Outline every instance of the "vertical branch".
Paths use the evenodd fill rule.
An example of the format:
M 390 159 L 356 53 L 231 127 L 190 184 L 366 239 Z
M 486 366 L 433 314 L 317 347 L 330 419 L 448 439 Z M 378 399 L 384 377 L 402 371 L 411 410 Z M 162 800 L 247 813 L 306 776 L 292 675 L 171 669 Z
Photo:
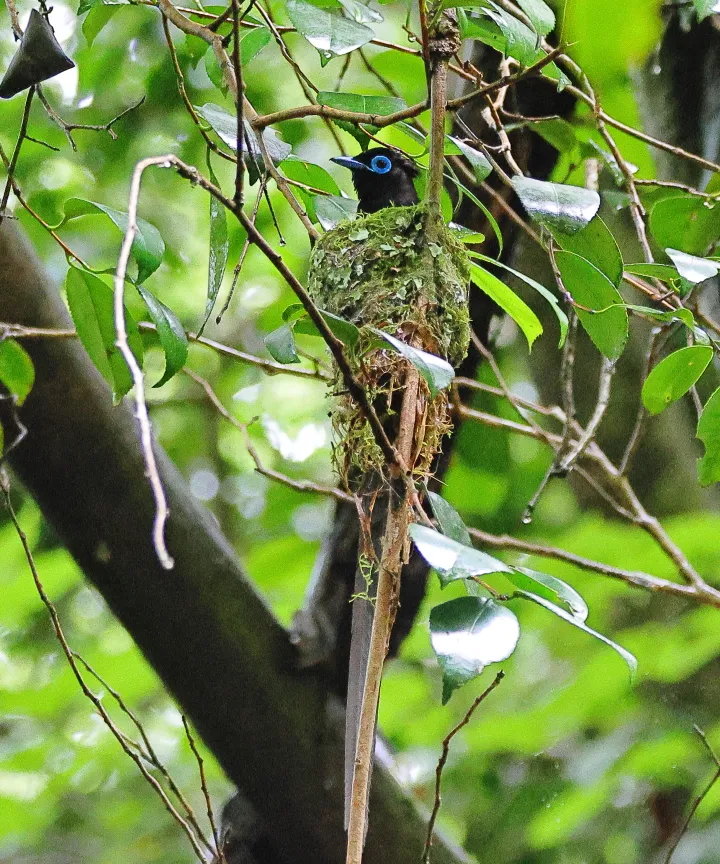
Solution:
M 243 145 L 245 136 L 244 123 L 244 95 L 245 91 L 240 58 L 239 19 L 239 0 L 232 0 L 233 34 L 233 50 L 232 54 L 233 68 L 237 85 L 236 105 L 237 127 L 237 140 L 236 145 L 237 165 L 236 169 L 234 201 L 237 208 L 241 209 L 243 205 L 244 193 L 243 187 L 244 177 Z
M 5 216 L 5 212 L 11 190 L 13 187 L 14 174 L 22 145 L 27 135 L 27 129 L 32 101 L 35 91 L 35 87 L 31 87 L 28 92 L 25 103 L 20 129 L 15 147 L 8 168 L 8 175 L 5 187 L 0 202 L 0 226 Z
M 447 75 L 449 59 L 460 49 L 459 31 L 454 13 L 447 11 L 440 16 L 436 27 L 428 36 L 428 52 L 430 60 L 430 93 L 431 115 L 430 148 L 430 164 L 425 199 L 430 212 L 430 222 L 427 229 L 433 231 L 431 223 L 437 224 L 441 217 L 440 205 L 443 185 L 444 160 L 445 118 L 447 102 Z
M 403 486 L 400 496 L 393 488 L 389 489 L 389 502 L 379 570 L 375 606 L 357 739 L 355 762 L 350 802 L 346 864 L 361 864 L 368 819 L 368 802 L 373 763 L 376 723 L 382 673 L 396 611 L 400 578 L 412 509 L 408 497 L 407 486 Z M 407 371 L 396 446 L 405 464 L 411 464 L 415 438 L 415 426 L 420 382 L 417 370 L 410 366 Z

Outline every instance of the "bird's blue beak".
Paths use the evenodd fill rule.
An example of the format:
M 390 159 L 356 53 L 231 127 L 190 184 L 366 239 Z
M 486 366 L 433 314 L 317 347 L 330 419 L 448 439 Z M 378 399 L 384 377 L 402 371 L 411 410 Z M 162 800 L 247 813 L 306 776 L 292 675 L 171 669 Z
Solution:
M 365 164 L 354 158 L 345 156 L 332 157 L 330 161 L 354 171 L 357 170 L 371 170 Z

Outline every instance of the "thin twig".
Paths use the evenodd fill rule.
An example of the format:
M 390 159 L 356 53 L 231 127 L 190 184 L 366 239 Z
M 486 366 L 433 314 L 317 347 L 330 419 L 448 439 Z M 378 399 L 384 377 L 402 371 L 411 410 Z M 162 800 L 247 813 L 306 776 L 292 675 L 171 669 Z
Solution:
M 181 714 L 182 721 L 188 742 L 197 762 L 198 766 L 202 791 L 206 806 L 206 810 L 213 837 L 214 847 L 215 854 L 218 856 L 220 864 L 224 864 L 225 857 L 219 841 L 219 837 L 206 778 L 204 766 L 204 761 L 198 749 L 195 741 L 190 729 L 189 723 L 185 715 Z
M 137 212 L 142 174 L 148 167 L 167 164 L 167 157 L 162 156 L 143 159 L 135 167 L 132 178 L 128 206 L 128 219 L 114 279 L 114 318 L 117 336 L 116 343 L 131 373 L 135 390 L 136 414 L 140 429 L 140 441 L 148 478 L 155 502 L 155 513 L 153 522 L 152 539 L 159 562 L 164 569 L 171 570 L 175 563 L 167 550 L 164 533 L 169 511 L 153 448 L 153 439 L 144 391 L 144 374 L 129 346 L 124 307 L 124 284 L 133 241 L 137 230 Z
M 70 647 L 63 632 L 55 606 L 49 598 L 40 579 L 27 538 L 18 520 L 12 505 L 8 476 L 4 469 L 0 469 L 0 485 L 11 520 L 22 545 L 38 594 L 50 617 L 54 632 L 69 665 L 84 695 L 88 698 L 124 751 L 134 762 L 145 779 L 159 796 L 165 807 L 181 828 L 188 838 L 199 861 L 205 863 L 205 856 L 190 825 L 177 810 L 158 781 L 146 768 L 141 757 L 127 742 L 127 736 L 117 727 L 100 700 L 88 687 L 77 664 L 74 653 Z
M 497 673 L 495 678 L 485 691 L 474 700 L 464 717 L 448 734 L 442 741 L 442 752 L 436 768 L 436 775 L 434 805 L 428 824 L 428 830 L 423 853 L 422 864 L 429 864 L 434 828 L 441 804 L 441 786 L 442 774 L 448 758 L 450 745 L 456 734 L 469 723 L 474 713 L 479 706 L 500 683 L 503 679 L 505 674 L 502 670 Z
M 25 102 L 20 128 L 16 144 L 7 169 L 8 174 L 2 197 L 0 200 L 0 226 L 6 214 L 6 209 L 10 193 L 13 186 L 15 172 L 22 144 L 26 136 L 28 123 L 32 101 L 35 92 L 35 88 L 31 87 L 28 92 Z
M 669 848 L 665 860 L 665 864 L 670 864 L 673 855 L 677 847 L 687 831 L 690 823 L 700 805 L 707 796 L 714 785 L 720 778 L 720 760 L 707 740 L 705 733 L 695 724 L 694 729 L 709 752 L 715 764 L 716 769 L 706 786 L 693 802 L 687 816 L 676 837 Z

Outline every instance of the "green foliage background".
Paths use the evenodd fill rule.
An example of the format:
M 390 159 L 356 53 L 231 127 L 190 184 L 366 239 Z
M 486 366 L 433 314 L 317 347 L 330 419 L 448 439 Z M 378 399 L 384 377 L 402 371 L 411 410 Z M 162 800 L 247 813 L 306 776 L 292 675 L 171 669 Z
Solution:
M 508 676 L 454 744 L 446 771 L 441 821 L 478 859 L 521 864 L 634 864 L 647 861 L 657 839 L 657 813 L 665 800 L 686 802 L 712 769 L 691 724 L 698 723 L 720 749 L 717 611 L 650 594 L 553 562 L 528 561 L 576 586 L 591 608 L 589 624 L 625 645 L 639 660 L 638 680 L 631 688 L 626 668 L 612 651 L 530 604 L 512 604 L 523 625 L 519 648 L 503 666 Z M 0 861 L 183 862 L 193 858 L 173 822 L 82 697 L 53 636 L 11 525 L 0 528 Z M 204 145 L 180 101 L 157 10 L 139 5 L 93 6 L 81 30 L 73 9 L 57 2 L 52 20 L 79 70 L 77 85 L 46 87 L 67 120 L 101 124 L 141 98 L 147 101 L 117 124 L 118 142 L 105 133 L 76 132 L 77 154 L 35 105 L 31 133 L 62 150 L 57 154 L 28 142 L 16 176 L 30 204 L 52 225 L 61 222 L 65 200 L 77 196 L 125 210 L 132 167 L 140 158 L 172 151 L 191 164 L 204 165 Z M 157 391 L 149 390 L 155 431 L 200 498 L 208 502 L 283 623 L 297 610 L 332 508 L 326 499 L 300 494 L 255 474 L 240 433 L 215 413 L 193 381 L 180 374 Z M 145 661 L 40 518 L 33 502 L 23 495 L 19 518 L 31 539 L 42 580 L 58 608 L 70 642 L 138 712 L 166 765 L 202 813 L 196 767 L 184 737 L 178 713 Z M 294 476 L 332 483 L 326 397 L 322 383 L 264 374 L 194 344 L 188 364 L 208 379 L 238 420 L 262 419 L 250 431 L 264 464 Z M 430 806 L 440 741 L 491 677 L 492 671 L 440 706 L 440 676 L 430 650 L 426 613 L 441 597 L 435 580 L 418 625 L 386 675 L 379 718 L 407 784 Z M 520 516 L 551 458 L 539 443 L 480 426 L 467 426 L 461 433 L 444 494 L 470 525 L 518 534 Z M 606 110 L 628 123 L 640 124 L 630 72 L 651 50 L 660 32 L 659 3 L 648 0 L 568 0 L 562 33 L 598 90 Z M 143 181 L 141 214 L 160 229 L 168 252 L 148 287 L 193 331 L 202 322 L 207 278 L 209 211 L 207 196 L 169 172 L 151 171 Z M 532 526 L 522 534 L 612 564 L 673 578 L 673 568 L 646 537 L 597 513 L 580 511 L 567 486 L 557 482 L 544 496 Z M 263 355 L 262 337 L 282 323 L 281 312 L 294 299 L 263 257 L 251 247 L 234 303 L 219 327 L 209 326 L 208 337 Z M 248 96 L 264 113 L 306 101 L 273 42 L 247 68 Z M 720 572 L 719 516 L 687 511 L 666 522 L 694 565 L 712 578 Z M 114 266 L 121 235 L 100 217 L 72 221 L 61 233 L 69 244 L 95 266 Z M 720 785 L 703 804 L 676 862 L 710 864 L 718 860 Z M 233 109 L 204 72 L 205 45 L 173 33 L 194 105 L 212 101 Z M 373 60 L 409 104 L 425 97 L 421 60 L 372 47 Z M 282 134 L 296 154 L 324 166 L 337 148 L 319 119 L 283 123 Z M 307 266 L 309 242 L 282 199 L 273 196 L 289 265 L 301 276 Z M 508 328 L 498 355 L 508 381 L 532 388 L 527 351 L 517 328 Z M 294 34 L 288 40 L 304 68 L 323 91 L 334 89 L 344 59 L 321 68 L 316 52 Z M 18 217 L 58 283 L 65 278 L 66 258 L 45 231 L 18 208 Z M 10 152 L 20 121 L 22 98 L 0 105 L 0 142 Z M 380 93 L 379 84 L 355 58 L 342 83 L 349 92 Z M 644 145 L 619 135 L 626 157 L 652 177 L 653 161 Z M 160 379 L 164 360 L 152 337 L 146 336 L 148 379 Z M 218 809 L 230 788 L 209 756 L 210 787 Z M 385 31 L 399 38 L 404 9 L 384 5 Z M 14 51 L 6 19 L 1 17 L 0 67 Z M 230 225 L 230 262 L 237 260 L 245 235 Z M 258 224 L 264 235 L 277 241 L 267 208 L 261 207 Z M 484 396 L 477 405 L 510 416 L 508 406 Z M 213 166 L 225 188 L 230 188 L 231 172 L 219 159 Z M 130 309 L 138 319 L 146 317 L 140 299 L 128 292 Z M 103 17 L 110 19 L 90 46 L 87 36 Z M 462 591 L 450 585 L 442 600 Z

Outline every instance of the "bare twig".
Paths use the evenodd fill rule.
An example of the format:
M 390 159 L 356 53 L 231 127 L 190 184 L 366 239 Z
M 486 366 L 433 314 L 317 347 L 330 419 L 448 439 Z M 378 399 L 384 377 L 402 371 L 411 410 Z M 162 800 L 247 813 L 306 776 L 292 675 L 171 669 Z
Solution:
M 32 101 L 36 89 L 32 86 L 28 91 L 23 112 L 20 129 L 14 150 L 7 168 L 8 175 L 0 203 L 0 226 L 6 214 L 6 209 L 10 193 L 13 186 L 15 172 L 21 148 L 26 136 L 28 123 Z
M 501 670 L 497 674 L 492 683 L 473 702 L 463 718 L 448 734 L 442 741 L 442 752 L 437 765 L 436 775 L 434 805 L 428 825 L 428 831 L 423 853 L 422 864 L 429 864 L 433 833 L 435 824 L 441 804 L 441 786 L 442 774 L 448 758 L 450 745 L 453 739 L 463 727 L 469 723 L 474 713 L 479 706 L 500 683 L 503 679 L 505 673 Z
M 140 427 L 140 440 L 148 478 L 155 501 L 155 514 L 152 533 L 153 543 L 159 562 L 164 569 L 172 569 L 174 563 L 166 547 L 164 532 L 169 513 L 165 494 L 159 474 L 153 448 L 153 439 L 144 392 L 144 375 L 129 345 L 124 310 L 124 283 L 132 245 L 137 229 L 137 212 L 142 174 L 150 166 L 168 164 L 167 156 L 142 159 L 134 168 L 128 205 L 128 221 L 118 261 L 114 282 L 114 317 L 117 336 L 116 344 L 129 368 L 135 388 L 136 416 Z
M 676 837 L 669 848 L 665 860 L 665 864 L 670 864 L 673 855 L 677 847 L 687 831 L 690 823 L 698 808 L 720 777 L 720 760 L 708 741 L 704 732 L 701 728 L 694 724 L 694 730 L 698 734 L 709 753 L 716 767 L 716 769 L 709 781 L 702 791 L 693 802 L 687 816 Z
M 156 778 L 148 771 L 136 749 L 141 748 L 128 746 L 127 738 L 114 722 L 99 699 L 88 687 L 77 664 L 74 653 L 70 647 L 63 632 L 55 606 L 49 598 L 40 579 L 27 538 L 18 520 L 12 505 L 8 476 L 4 469 L 0 469 L 0 484 L 11 521 L 20 540 L 38 593 L 50 617 L 54 632 L 69 665 L 84 695 L 88 698 L 124 751 L 134 762 L 145 779 L 159 796 L 165 807 L 187 836 L 199 861 L 205 862 L 204 853 L 190 825 L 179 813 Z

